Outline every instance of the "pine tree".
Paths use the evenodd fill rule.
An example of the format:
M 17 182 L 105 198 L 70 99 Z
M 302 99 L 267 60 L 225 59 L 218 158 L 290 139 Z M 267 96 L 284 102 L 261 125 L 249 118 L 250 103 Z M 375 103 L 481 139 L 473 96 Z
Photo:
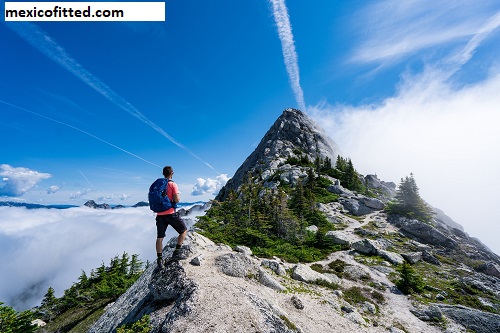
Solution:
M 0 332 L 5 333 L 30 333 L 35 332 L 38 328 L 37 326 L 30 324 L 33 319 L 33 313 L 28 310 L 21 312 L 17 312 L 12 308 L 8 306 L 3 305 L 4 303 L 0 302 Z
M 421 276 L 417 274 L 410 264 L 404 262 L 402 266 L 398 270 L 400 273 L 400 279 L 396 282 L 396 286 L 405 294 L 420 293 L 424 290 L 425 284 Z
M 48 321 L 49 321 L 53 320 L 58 313 L 58 308 L 59 302 L 55 295 L 54 289 L 50 286 L 47 291 L 47 292 L 42 300 L 41 305 L 39 310 L 43 316 L 43 320 Z
M 419 190 L 413 175 L 412 172 L 409 177 L 402 178 L 396 194 L 395 202 L 389 205 L 388 209 L 390 213 L 397 214 L 422 221 L 428 223 L 432 220 L 433 215 L 432 211 L 421 198 L 419 194 Z

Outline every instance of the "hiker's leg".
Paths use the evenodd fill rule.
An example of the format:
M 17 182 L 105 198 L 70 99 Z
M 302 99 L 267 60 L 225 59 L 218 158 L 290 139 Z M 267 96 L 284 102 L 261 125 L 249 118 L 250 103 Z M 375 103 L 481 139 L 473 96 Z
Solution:
M 165 233 L 167 228 L 167 219 L 163 216 L 157 216 L 156 218 L 157 234 L 156 245 L 156 249 L 158 256 L 160 256 L 162 252 L 163 246 L 162 247 L 163 238 L 165 237 Z
M 177 231 L 179 235 L 177 241 L 177 248 L 179 248 L 181 244 L 182 245 L 187 234 L 188 229 L 187 228 L 184 222 L 177 212 L 174 214 L 170 215 L 171 220 L 169 222 L 170 225 Z
M 177 240 L 177 245 L 182 245 L 187 234 L 188 229 L 185 229 L 184 232 L 180 233 Z
M 156 241 L 156 251 L 158 254 L 162 253 L 162 251 L 163 245 L 162 247 L 163 238 L 157 238 Z

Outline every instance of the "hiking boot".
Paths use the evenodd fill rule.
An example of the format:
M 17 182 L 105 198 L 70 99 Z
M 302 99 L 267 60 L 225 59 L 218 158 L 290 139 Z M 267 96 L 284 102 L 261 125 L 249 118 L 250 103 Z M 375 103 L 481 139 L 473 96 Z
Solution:
M 164 270 L 165 268 L 165 267 L 164 263 L 163 258 L 159 257 L 158 259 L 157 257 L 157 265 L 160 270 Z
M 183 259 L 181 253 L 180 249 L 175 249 L 173 252 L 171 259 L 172 260 L 179 260 Z

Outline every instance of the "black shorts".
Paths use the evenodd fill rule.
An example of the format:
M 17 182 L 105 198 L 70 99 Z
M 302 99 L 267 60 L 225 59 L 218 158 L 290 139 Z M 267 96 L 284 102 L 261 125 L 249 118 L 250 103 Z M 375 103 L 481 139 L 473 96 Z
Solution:
M 184 232 L 187 228 L 184 222 L 180 217 L 178 213 L 163 215 L 157 215 L 156 218 L 157 234 L 157 238 L 164 238 L 167 227 L 170 225 L 180 234 Z

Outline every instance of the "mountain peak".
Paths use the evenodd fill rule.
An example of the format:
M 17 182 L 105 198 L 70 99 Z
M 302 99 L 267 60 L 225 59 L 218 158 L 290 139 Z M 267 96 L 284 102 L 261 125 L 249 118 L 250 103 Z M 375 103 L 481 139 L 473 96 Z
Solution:
M 276 172 L 279 167 L 285 164 L 289 158 L 306 158 L 313 163 L 318 158 L 324 160 L 328 158 L 334 162 L 340 151 L 338 147 L 313 120 L 300 110 L 288 108 L 277 119 L 264 136 L 257 147 L 247 158 L 226 185 L 219 193 L 216 200 L 224 200 L 228 194 L 230 190 L 236 190 L 241 184 L 245 176 L 249 171 L 253 174 L 263 174 L 266 178 L 272 173 Z

